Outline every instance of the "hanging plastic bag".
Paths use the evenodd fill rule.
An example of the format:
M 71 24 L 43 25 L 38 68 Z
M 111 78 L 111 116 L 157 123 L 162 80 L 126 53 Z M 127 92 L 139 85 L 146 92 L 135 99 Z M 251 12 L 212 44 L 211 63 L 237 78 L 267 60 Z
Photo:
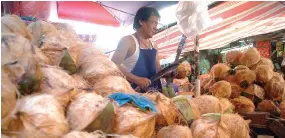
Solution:
M 207 4 L 205 1 L 179 1 L 176 12 L 178 27 L 183 34 L 189 38 L 190 38 L 196 35 L 204 29 L 210 26 L 211 20 L 209 16 Z

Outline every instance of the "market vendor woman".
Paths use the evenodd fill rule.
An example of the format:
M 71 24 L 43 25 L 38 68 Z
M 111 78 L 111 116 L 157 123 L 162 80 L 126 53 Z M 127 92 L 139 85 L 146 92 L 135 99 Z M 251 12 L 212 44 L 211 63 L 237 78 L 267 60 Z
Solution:
M 156 32 L 158 23 L 160 16 L 157 10 L 153 8 L 149 7 L 141 7 L 137 12 L 134 19 L 133 27 L 136 31 L 133 35 L 126 36 L 121 39 L 115 52 L 112 58 L 112 61 L 119 66 L 121 70 L 127 78 L 127 79 L 131 84 L 133 88 L 140 86 L 141 92 L 145 92 L 150 89 L 155 89 L 161 91 L 161 84 L 160 80 L 153 82 L 150 81 L 150 78 L 156 74 L 160 70 L 160 66 L 158 58 L 158 52 L 156 48 L 150 40 Z

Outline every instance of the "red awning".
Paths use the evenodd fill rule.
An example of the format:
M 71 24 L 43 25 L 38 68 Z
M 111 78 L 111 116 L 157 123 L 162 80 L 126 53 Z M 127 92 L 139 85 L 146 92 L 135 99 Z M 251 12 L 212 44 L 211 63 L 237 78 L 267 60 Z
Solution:
M 228 1 L 230 2 L 225 2 L 209 10 L 209 15 L 212 20 L 222 19 L 223 20 L 219 23 L 202 31 L 200 34 L 199 45 L 201 50 L 206 49 L 213 49 L 223 47 L 232 42 L 237 40 L 251 36 L 273 32 L 278 30 L 285 29 L 285 7 L 280 2 L 276 1 L 263 1 L 265 2 L 257 1 L 244 1 L 240 2 L 232 1 Z M 166 57 L 170 55 L 175 53 L 180 39 L 182 34 L 176 25 L 164 31 L 157 34 L 153 37 L 154 42 L 158 45 L 160 55 Z M 194 44 L 190 37 L 186 42 L 186 46 L 185 51 L 193 50 Z
M 65 19 L 79 21 L 93 23 L 103 25 L 118 27 L 120 26 L 120 22 L 109 12 L 103 7 L 97 3 L 96 2 L 86 1 L 69 1 L 67 2 L 63 1 L 59 1 L 58 4 L 58 18 L 61 19 Z

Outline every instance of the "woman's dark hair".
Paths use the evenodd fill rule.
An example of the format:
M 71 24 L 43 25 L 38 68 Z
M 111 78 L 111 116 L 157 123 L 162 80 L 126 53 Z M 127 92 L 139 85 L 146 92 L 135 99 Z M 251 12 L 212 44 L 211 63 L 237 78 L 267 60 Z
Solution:
M 160 18 L 159 12 L 154 8 L 150 7 L 141 7 L 137 12 L 135 16 L 133 25 L 133 29 L 136 30 L 141 27 L 140 22 L 139 24 L 140 19 L 142 21 L 147 21 L 151 15 L 154 15 Z

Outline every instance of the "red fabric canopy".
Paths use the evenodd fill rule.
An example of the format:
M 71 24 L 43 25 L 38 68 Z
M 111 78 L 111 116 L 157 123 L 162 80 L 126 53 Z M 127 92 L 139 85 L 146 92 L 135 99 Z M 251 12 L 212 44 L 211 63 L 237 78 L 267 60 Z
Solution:
M 87 1 L 69 1 L 67 2 L 63 1 L 59 1 L 58 4 L 58 16 L 60 19 L 64 19 L 80 21 L 93 23 L 103 25 L 118 27 L 120 26 L 120 22 L 109 12 L 103 7 L 99 4 L 95 2 Z

